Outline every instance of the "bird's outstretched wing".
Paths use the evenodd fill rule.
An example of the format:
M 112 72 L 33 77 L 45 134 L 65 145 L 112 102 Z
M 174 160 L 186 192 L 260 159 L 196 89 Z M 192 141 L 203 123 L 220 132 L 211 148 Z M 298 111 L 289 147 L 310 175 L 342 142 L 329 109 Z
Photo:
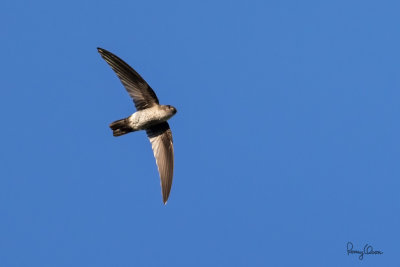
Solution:
M 103 58 L 111 67 L 117 75 L 133 100 L 137 110 L 145 109 L 151 107 L 156 104 L 159 104 L 158 98 L 152 89 L 147 83 L 137 72 L 121 59 L 112 53 L 106 50 L 101 48 L 97 48 L 99 53 Z
M 168 122 L 163 122 L 147 129 L 146 131 L 152 145 L 154 155 L 160 176 L 161 182 L 163 201 L 165 205 L 167 201 L 170 193 L 173 178 L 174 158 L 174 154 L 172 134 Z

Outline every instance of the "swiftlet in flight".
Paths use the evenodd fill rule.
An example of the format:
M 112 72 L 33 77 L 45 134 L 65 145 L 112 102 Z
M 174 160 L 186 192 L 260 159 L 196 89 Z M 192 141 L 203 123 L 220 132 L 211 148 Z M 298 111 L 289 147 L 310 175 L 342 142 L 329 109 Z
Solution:
M 160 176 L 163 200 L 165 205 L 167 201 L 170 193 L 173 178 L 174 156 L 173 143 L 172 134 L 167 120 L 176 114 L 177 111 L 175 107 L 168 105 L 160 105 L 157 97 L 153 90 L 137 72 L 121 59 L 107 50 L 101 48 L 97 48 L 99 53 L 103 58 L 111 67 L 117 75 L 125 88 L 133 100 L 137 111 L 130 116 L 126 118 L 115 121 L 110 124 L 110 127 L 113 131 L 113 135 L 117 137 L 134 131 L 145 130 L 150 141 Z

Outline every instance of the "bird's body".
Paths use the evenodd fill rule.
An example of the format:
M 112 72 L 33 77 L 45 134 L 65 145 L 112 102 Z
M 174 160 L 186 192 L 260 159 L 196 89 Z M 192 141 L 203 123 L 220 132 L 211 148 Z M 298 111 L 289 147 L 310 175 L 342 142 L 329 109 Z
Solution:
M 110 124 L 110 127 L 113 131 L 113 136 L 120 136 L 130 132 L 141 130 L 146 130 L 163 122 L 165 122 L 169 119 L 176 113 L 176 109 L 169 105 L 155 105 L 155 106 L 141 110 L 139 110 L 128 117 L 114 122 Z
M 158 105 L 142 110 L 137 111 L 128 118 L 129 125 L 134 131 L 141 130 L 145 130 L 151 126 L 164 122 L 171 118 L 175 113 L 173 109 L 168 106 L 161 105 Z
M 169 105 L 160 105 L 157 97 L 152 89 L 138 73 L 122 60 L 110 52 L 99 47 L 98 50 L 101 55 L 116 73 L 119 78 L 133 100 L 136 107 L 137 111 L 130 116 L 126 118 L 115 121 L 110 124 L 114 136 L 120 136 L 132 132 L 140 130 L 145 130 L 150 140 L 160 175 L 163 199 L 164 205 L 168 199 L 172 183 L 174 160 L 174 155 L 172 135 L 169 125 L 167 122 L 177 112 L 175 108 Z

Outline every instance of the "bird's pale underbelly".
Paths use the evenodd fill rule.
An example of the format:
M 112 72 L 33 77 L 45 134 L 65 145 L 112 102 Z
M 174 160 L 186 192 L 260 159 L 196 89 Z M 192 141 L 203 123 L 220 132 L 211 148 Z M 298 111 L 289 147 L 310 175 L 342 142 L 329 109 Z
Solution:
M 157 107 L 158 106 L 138 111 L 133 114 L 129 117 L 129 123 L 131 127 L 135 130 L 142 130 L 146 129 L 151 126 L 165 121 L 170 117 L 168 113 L 163 110 L 158 109 Z

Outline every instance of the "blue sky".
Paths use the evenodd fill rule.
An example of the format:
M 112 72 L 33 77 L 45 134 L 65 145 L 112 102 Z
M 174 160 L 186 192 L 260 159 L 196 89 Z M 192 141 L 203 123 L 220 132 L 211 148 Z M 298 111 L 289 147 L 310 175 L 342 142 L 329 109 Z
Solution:
M 0 266 L 366 266 L 393 266 L 399 262 L 400 188 L 399 150 L 400 46 L 399 1 L 64 1 L 4 1 L 0 5 L 1 88 L 0 115 L 2 125 L 0 159 Z M 174 182 L 168 204 L 163 206 L 157 170 L 149 142 L 142 131 L 114 139 L 107 124 L 134 113 L 134 106 L 115 74 L 97 53 L 96 47 L 102 47 L 118 55 L 139 72 L 155 90 L 161 103 L 175 106 L 179 113 L 169 121 L 174 136 L 175 158 Z M 360 251 L 366 243 L 385 253 L 381 255 L 365 255 L 362 261 L 346 252 L 347 241 Z

